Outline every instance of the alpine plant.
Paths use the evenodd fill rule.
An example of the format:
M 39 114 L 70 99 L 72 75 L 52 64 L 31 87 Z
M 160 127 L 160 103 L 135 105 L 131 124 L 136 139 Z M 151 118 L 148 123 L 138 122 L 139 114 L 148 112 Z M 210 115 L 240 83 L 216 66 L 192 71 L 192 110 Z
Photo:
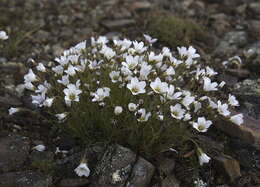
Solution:
M 30 90 L 33 104 L 46 110 L 61 124 L 67 125 L 70 130 L 85 141 L 98 140 L 107 140 L 125 144 L 133 147 L 144 153 L 148 152 L 157 153 L 164 150 L 168 150 L 173 147 L 178 150 L 178 146 L 187 141 L 196 134 L 205 134 L 213 125 L 216 120 L 226 120 L 241 126 L 243 122 L 243 114 L 231 115 L 231 109 L 240 105 L 235 97 L 230 94 L 223 98 L 220 91 L 225 86 L 225 82 L 218 83 L 215 78 L 218 73 L 208 66 L 200 62 L 200 55 L 194 47 L 178 47 L 176 52 L 166 47 L 160 50 L 153 51 L 152 45 L 156 40 L 145 34 L 145 41 L 132 41 L 127 39 L 110 41 L 105 37 L 93 38 L 89 41 L 84 41 L 63 52 L 62 56 L 56 58 L 53 67 L 45 67 L 41 62 L 24 76 L 24 85 L 26 89 Z M 201 150 L 198 159 L 200 164 L 206 163 L 211 159 Z M 181 140 L 180 129 L 184 131 L 183 137 L 189 136 Z M 10 114 L 16 113 L 15 109 L 10 109 Z M 1 38 L 6 39 L 5 35 L 1 33 Z

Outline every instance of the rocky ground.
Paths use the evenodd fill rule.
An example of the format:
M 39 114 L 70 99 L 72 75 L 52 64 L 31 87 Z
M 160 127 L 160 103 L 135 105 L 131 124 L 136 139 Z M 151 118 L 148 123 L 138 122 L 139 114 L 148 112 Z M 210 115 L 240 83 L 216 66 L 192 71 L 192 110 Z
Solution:
M 0 29 L 8 32 L 10 39 L 4 43 L 5 48 L 0 54 L 0 186 L 71 186 L 106 186 L 167 187 L 190 186 L 194 177 L 194 173 L 213 187 L 244 186 L 252 187 L 260 186 L 260 58 L 260 2 L 253 0 L 149 0 L 142 1 L 132 0 L 44 0 L 38 1 L 32 0 L 0 1 Z M 208 137 L 197 137 L 205 142 L 205 149 L 209 150 L 213 161 L 201 170 L 187 167 L 179 155 L 174 152 L 166 152 L 153 158 L 143 158 L 124 147 L 117 145 L 90 145 L 84 149 L 76 140 L 61 132 L 50 124 L 46 118 L 30 104 L 29 97 L 16 92 L 14 87 L 23 82 L 23 76 L 32 62 L 31 58 L 38 62 L 48 64 L 65 49 L 91 36 L 104 35 L 110 38 L 117 37 L 141 38 L 143 33 L 148 33 L 158 38 L 160 42 L 155 47 L 166 45 L 174 49 L 178 45 L 187 45 L 191 44 L 200 51 L 204 60 L 208 62 L 222 73 L 218 80 L 225 80 L 232 91 L 242 102 L 239 111 L 247 115 L 244 126 L 238 127 L 221 123 L 217 125 L 218 131 Z M 79 178 L 73 171 L 78 164 L 85 151 L 93 172 L 90 178 Z M 223 68 L 222 62 L 234 56 L 239 55 L 242 59 L 242 64 Z M 22 107 L 27 109 L 23 114 L 8 116 L 9 107 Z M 39 144 L 46 144 L 47 150 L 43 152 L 39 152 L 31 148 Z M 116 183 L 112 181 L 112 174 L 118 170 L 122 180 Z M 55 152 L 57 147 L 61 150 L 68 150 L 67 154 Z M 192 152 L 184 156 L 189 157 Z M 221 135 L 223 131 L 226 136 Z

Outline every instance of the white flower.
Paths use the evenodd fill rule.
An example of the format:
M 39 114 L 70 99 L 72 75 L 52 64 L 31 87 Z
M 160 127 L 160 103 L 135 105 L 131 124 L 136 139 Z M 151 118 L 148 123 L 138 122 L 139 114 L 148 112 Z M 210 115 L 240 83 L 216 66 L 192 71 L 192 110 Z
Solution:
M 122 179 L 120 175 L 120 170 L 115 170 L 117 171 L 112 174 L 112 181 L 114 184 L 118 182 L 122 181 Z
M 0 40 L 7 40 L 9 38 L 5 31 L 0 31 Z
M 129 111 L 133 112 L 137 109 L 137 105 L 133 103 L 129 103 L 128 106 Z
M 206 73 L 209 77 L 219 74 L 213 70 L 213 69 L 207 66 L 206 69 Z
M 144 34 L 143 35 L 146 41 L 150 44 L 152 44 L 156 42 L 158 40 L 156 38 L 152 38 L 151 36 Z
M 126 61 L 127 62 L 122 62 L 122 65 L 126 67 L 131 70 L 136 69 L 134 68 L 138 65 L 139 57 L 140 56 L 137 56 L 133 57 L 132 55 L 128 55 L 128 57 L 127 55 L 125 59 Z
M 186 121 L 190 120 L 191 119 L 191 115 L 188 113 L 187 112 L 184 116 L 183 120 Z
M 21 109 L 12 107 L 7 111 L 9 111 L 9 115 L 12 115 L 20 110 Z
M 143 42 L 139 42 L 135 41 L 133 42 L 134 48 L 134 50 L 138 53 L 140 54 L 147 50 L 147 47 L 144 47 L 144 43 Z
M 205 163 L 208 163 L 209 162 L 211 158 L 209 156 L 208 158 L 208 154 L 207 156 L 199 147 L 197 153 L 198 151 L 199 161 L 199 162 L 201 166 Z
M 149 117 L 151 116 L 151 112 L 146 113 L 146 111 L 143 107 L 142 109 L 139 109 L 136 113 L 136 115 L 140 115 L 140 117 L 136 120 L 140 122 L 144 122 L 148 121 Z
M 195 187 L 207 187 L 207 183 L 206 183 L 202 180 L 198 178 L 194 181 Z
M 89 60 L 89 66 L 88 64 L 89 69 L 94 70 L 96 69 L 100 69 L 100 66 L 103 62 L 103 60 L 98 61 L 96 60 L 92 60 L 94 61 Z
M 173 67 L 171 66 L 168 68 L 167 69 L 165 72 L 166 77 L 167 76 L 174 75 L 175 73 L 175 71 Z
M 202 104 L 200 102 L 196 101 L 194 103 L 193 101 L 194 107 L 194 111 L 195 113 L 200 109 L 202 108 Z
M 175 106 L 170 106 L 170 110 L 171 114 L 172 117 L 178 119 L 182 119 L 184 116 L 185 112 L 184 108 L 183 110 L 180 104 L 176 104 Z
M 239 125 L 243 124 L 244 120 L 243 122 L 243 114 L 239 114 L 232 116 L 230 119 L 230 121 L 238 125 Z
M 212 121 L 204 119 L 206 118 L 204 117 L 199 117 L 197 121 L 198 122 L 194 122 L 192 123 L 193 129 L 194 127 L 197 131 L 202 132 L 206 132 L 211 125 L 212 125 Z
M 167 98 L 168 99 L 172 100 L 176 100 L 180 99 L 180 97 L 182 94 L 182 92 L 174 92 L 175 90 L 174 86 L 172 85 L 171 84 L 167 90 L 167 94 L 166 92 Z
M 203 87 L 204 91 L 213 91 L 217 90 L 217 88 L 218 84 L 215 82 L 211 82 L 211 79 L 207 77 L 204 77 L 203 80 L 204 80 L 204 84 Z
M 179 53 L 179 54 L 183 59 L 184 57 L 192 59 L 200 57 L 200 55 L 196 53 L 196 49 L 191 46 L 187 49 L 186 47 L 177 47 L 177 49 Z
M 108 47 L 104 45 L 101 50 L 100 53 L 104 55 L 108 60 L 112 59 L 116 54 L 114 50 L 109 47 Z
M 239 102 L 237 101 L 235 96 L 230 94 L 229 95 L 228 101 L 231 106 L 239 106 Z
M 228 105 L 224 103 L 225 104 L 221 104 L 221 101 L 218 101 L 217 104 L 217 109 L 220 114 L 224 116 L 226 116 L 230 115 L 230 112 L 228 110 Z
M 37 70 L 42 72 L 46 72 L 46 70 L 45 66 L 41 63 L 39 63 L 37 67 L 36 65 L 36 68 Z
M 43 106 L 47 107 L 51 107 L 53 103 L 54 98 L 46 98 L 44 102 L 43 101 Z
M 148 75 L 151 73 L 152 67 L 153 66 L 149 65 L 145 62 L 143 63 L 142 63 L 140 71 L 140 79 L 143 80 L 147 80 L 148 79 Z
M 44 145 L 40 144 L 41 145 L 38 145 L 32 148 L 40 152 L 42 152 L 46 150 L 46 147 Z
M 173 56 L 172 55 L 169 48 L 165 47 L 163 47 L 162 52 L 163 56 L 169 57 Z
M 120 46 L 122 48 L 119 50 L 123 51 L 126 50 L 132 45 L 132 41 L 125 39 L 123 40 L 113 40 L 113 41 L 116 46 Z
M 55 73 L 59 75 L 62 74 L 63 74 L 64 69 L 62 65 L 59 65 L 52 68 L 52 69 Z
M 123 108 L 120 106 L 116 106 L 114 109 L 115 116 L 116 115 L 118 115 L 122 113 L 123 112 Z
M 74 170 L 79 177 L 86 176 L 84 177 L 88 177 L 90 174 L 90 170 L 87 165 L 87 163 L 83 162 L 81 163 L 80 164 L 75 170 L 74 168 Z
M 94 97 L 92 100 L 92 102 L 99 102 L 103 101 L 104 98 L 109 97 L 110 93 L 110 88 L 104 87 L 102 88 L 98 88 L 96 92 L 91 94 L 93 95 L 91 96 L 95 96 Z
M 122 78 L 120 76 L 120 72 L 118 71 L 113 71 L 109 73 L 109 75 L 113 83 L 115 83 L 122 80 Z
M 186 95 L 182 100 L 182 104 L 187 108 L 185 109 L 189 109 L 189 105 L 195 101 L 195 97 L 188 95 Z
M 168 84 L 165 82 L 161 82 L 160 78 L 158 76 L 153 83 L 152 81 L 150 84 L 151 89 L 152 88 L 155 93 L 161 94 L 165 94 L 167 92 L 168 88 Z
M 227 82 L 224 81 L 220 82 L 219 87 L 222 88 L 226 83 Z
M 209 102 L 209 106 L 214 109 L 218 108 L 218 105 L 208 97 L 209 98 L 207 98 Z
M 40 94 L 36 95 L 31 95 L 32 99 L 32 103 L 36 105 L 37 106 L 42 107 L 42 104 L 45 100 L 45 94 Z
M 29 69 L 29 71 L 24 77 L 24 81 L 25 83 L 30 82 L 32 82 L 37 81 L 37 77 L 36 76 L 32 70 L 33 69 Z
M 70 83 L 69 80 L 69 75 L 65 75 L 61 77 L 63 78 L 61 80 L 57 80 L 57 82 L 64 85 L 65 86 L 66 86 Z
M 127 88 L 130 90 L 133 95 L 137 95 L 140 94 L 145 93 L 145 89 L 146 83 L 145 81 L 139 81 L 138 78 L 134 77 L 132 79 L 131 77 L 131 82 L 127 84 Z
M 156 56 L 154 52 L 150 52 L 148 58 L 149 61 L 152 62 L 161 62 L 163 59 L 163 55 L 161 54 L 157 55 Z
M 71 76 L 73 76 L 77 73 L 75 72 L 78 71 L 78 68 L 70 64 L 71 65 L 69 65 L 67 70 L 65 70 L 65 74 L 66 73 Z
M 35 90 L 35 86 L 30 82 L 25 82 L 24 87 L 29 90 L 33 90 L 31 91 Z
M 65 99 L 64 97 L 66 104 L 68 103 L 69 104 L 72 102 L 70 101 L 74 101 L 78 102 L 79 100 L 79 94 L 83 93 L 82 92 L 81 90 L 77 88 L 77 86 L 73 84 L 70 84 L 66 86 L 68 87 L 63 90 L 63 91 L 65 95 Z
M 67 113 L 62 113 L 54 115 L 57 117 L 59 121 L 63 121 L 67 116 Z

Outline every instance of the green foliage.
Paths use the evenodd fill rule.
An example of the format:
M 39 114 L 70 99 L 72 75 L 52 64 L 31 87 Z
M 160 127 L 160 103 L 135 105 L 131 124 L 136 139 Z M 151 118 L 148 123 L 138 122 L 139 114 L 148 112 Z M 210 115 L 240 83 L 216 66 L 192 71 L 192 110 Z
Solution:
M 55 172 L 55 169 L 54 162 L 49 160 L 34 160 L 31 164 L 32 167 L 41 171 L 42 172 L 47 174 L 50 175 Z
M 163 42 L 173 48 L 175 48 L 178 46 L 185 46 L 196 43 L 196 42 L 205 41 L 207 37 L 207 35 L 204 30 L 202 26 L 190 20 L 171 15 L 165 15 L 161 13 L 159 13 L 152 16 L 148 25 L 148 31 L 153 37 L 157 38 L 162 42 Z

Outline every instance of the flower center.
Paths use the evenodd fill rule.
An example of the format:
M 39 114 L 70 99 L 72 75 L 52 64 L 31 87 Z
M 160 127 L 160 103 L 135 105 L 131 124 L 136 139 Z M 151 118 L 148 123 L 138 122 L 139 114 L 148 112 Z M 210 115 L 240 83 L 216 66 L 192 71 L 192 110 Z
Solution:
M 201 131 L 205 129 L 205 126 L 201 125 L 200 126 L 199 124 L 198 129 Z
M 72 93 L 72 94 L 69 95 L 69 99 L 72 101 L 76 99 L 76 95 Z
M 131 89 L 133 93 L 138 93 L 139 92 L 139 88 L 135 86 Z

